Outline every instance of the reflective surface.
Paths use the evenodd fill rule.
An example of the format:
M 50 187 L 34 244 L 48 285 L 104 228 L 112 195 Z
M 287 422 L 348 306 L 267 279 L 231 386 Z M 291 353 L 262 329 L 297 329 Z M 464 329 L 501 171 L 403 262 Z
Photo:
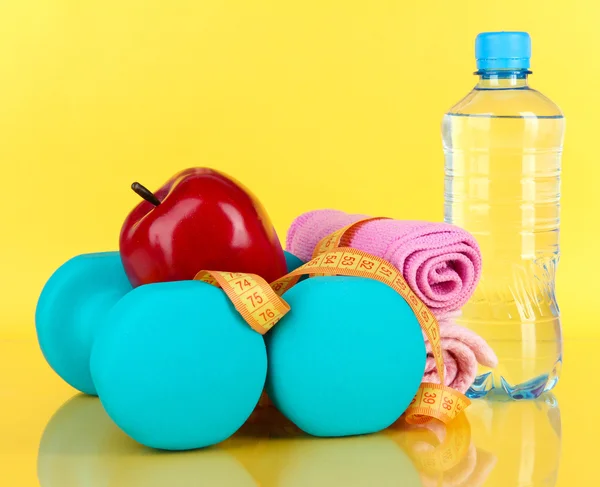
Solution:
M 583 400 L 592 406 L 600 396 L 600 392 L 585 388 L 585 373 L 592 369 L 596 342 L 567 342 L 565 349 L 567 359 L 563 377 L 554 395 L 545 395 L 535 401 L 511 402 L 491 402 L 476 400 L 462 417 L 447 427 L 437 424 L 426 427 L 409 426 L 401 421 L 384 432 L 369 436 L 337 439 L 309 438 L 271 408 L 259 409 L 236 435 L 217 447 L 185 453 L 165 453 L 144 448 L 123 434 L 106 415 L 98 399 L 77 394 L 54 375 L 45 364 L 34 341 L 0 341 L 0 462 L 3 485 L 48 487 L 165 486 L 312 486 L 459 486 L 468 487 L 491 486 L 547 487 L 597 484 L 599 463 L 593 458 L 600 427 L 596 419 L 580 409 Z

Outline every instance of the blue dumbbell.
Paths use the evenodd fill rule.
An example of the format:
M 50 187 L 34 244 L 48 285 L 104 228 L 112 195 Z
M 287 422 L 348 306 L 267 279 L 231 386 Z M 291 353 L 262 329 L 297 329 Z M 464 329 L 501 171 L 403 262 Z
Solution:
M 89 362 L 91 348 L 97 331 L 109 309 L 132 289 L 123 268 L 118 252 L 106 252 L 75 256 L 56 270 L 44 286 L 37 305 L 35 318 L 37 335 L 40 347 L 47 361 L 57 374 L 73 387 L 86 394 L 95 395 L 96 391 L 90 375 Z

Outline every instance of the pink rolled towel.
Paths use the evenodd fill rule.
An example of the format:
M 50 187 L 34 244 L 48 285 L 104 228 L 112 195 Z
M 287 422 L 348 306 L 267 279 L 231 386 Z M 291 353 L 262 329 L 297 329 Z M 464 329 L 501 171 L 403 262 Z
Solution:
M 363 224 L 354 232 L 348 244 L 352 247 L 376 255 L 390 262 L 400 270 L 411 288 L 436 316 L 439 322 L 446 370 L 446 385 L 464 393 L 472 383 L 477 373 L 477 363 L 494 368 L 497 364 L 497 359 L 493 351 L 483 339 L 469 330 L 454 324 L 453 319 L 472 295 L 480 278 L 481 270 L 481 256 L 478 244 L 471 234 L 460 228 L 449 224 L 385 219 L 370 221 Z M 340 211 L 324 209 L 308 212 L 296 218 L 288 231 L 286 245 L 288 251 L 305 261 L 310 260 L 314 250 L 320 240 L 337 230 L 367 217 L 367 215 L 349 214 Z M 428 358 L 424 381 L 439 382 L 428 343 Z
M 485 340 L 472 331 L 454 323 L 453 318 L 459 315 L 459 311 L 453 314 L 448 314 L 439 320 L 441 343 L 445 372 L 445 385 L 461 392 L 465 393 L 475 380 L 477 373 L 478 364 L 493 368 L 497 366 L 498 361 L 496 356 Z M 423 382 L 440 383 L 437 372 L 431 346 L 424 334 L 426 343 L 427 357 Z
M 470 298 L 479 280 L 481 271 L 481 257 L 479 247 L 473 236 L 464 230 L 449 224 L 417 221 L 385 220 L 376 220 L 365 223 L 357 229 L 349 243 L 351 247 L 376 255 L 390 262 L 401 270 L 410 287 L 419 297 L 436 315 L 459 310 Z M 322 238 L 345 226 L 368 217 L 364 215 L 355 215 L 333 210 L 316 210 L 302 215 L 295 219 L 287 234 L 287 250 L 305 261 L 310 260 L 315 247 Z

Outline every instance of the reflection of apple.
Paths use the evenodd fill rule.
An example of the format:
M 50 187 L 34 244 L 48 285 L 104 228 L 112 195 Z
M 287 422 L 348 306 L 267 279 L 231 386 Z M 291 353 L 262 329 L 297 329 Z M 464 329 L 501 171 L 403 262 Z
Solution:
M 66 402 L 52 417 L 46 427 L 41 440 L 38 453 L 38 477 L 41 487 L 95 487 L 118 486 L 136 487 L 193 486 L 225 486 L 256 487 L 256 483 L 240 463 L 226 451 L 218 448 L 193 452 L 173 454 L 149 449 L 140 445 L 122 433 L 106 414 L 99 400 L 94 397 L 78 395 Z
M 125 270 L 133 286 L 156 282 L 190 280 L 201 270 L 215 270 L 256 273 L 270 282 L 286 274 L 286 262 L 280 242 L 267 214 L 260 203 L 248 190 L 228 176 L 214 170 L 205 168 L 190 168 L 175 175 L 154 194 L 137 182 L 131 186 L 145 201 L 140 202 L 129 215 L 123 225 L 120 238 L 120 250 Z

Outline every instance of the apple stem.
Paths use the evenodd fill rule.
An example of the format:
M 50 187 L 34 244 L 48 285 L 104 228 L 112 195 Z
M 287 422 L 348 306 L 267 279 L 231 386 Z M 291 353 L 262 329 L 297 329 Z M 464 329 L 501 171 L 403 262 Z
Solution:
M 160 200 L 149 190 L 144 186 L 137 182 L 135 182 L 131 185 L 131 189 L 141 197 L 156 207 L 161 204 Z

